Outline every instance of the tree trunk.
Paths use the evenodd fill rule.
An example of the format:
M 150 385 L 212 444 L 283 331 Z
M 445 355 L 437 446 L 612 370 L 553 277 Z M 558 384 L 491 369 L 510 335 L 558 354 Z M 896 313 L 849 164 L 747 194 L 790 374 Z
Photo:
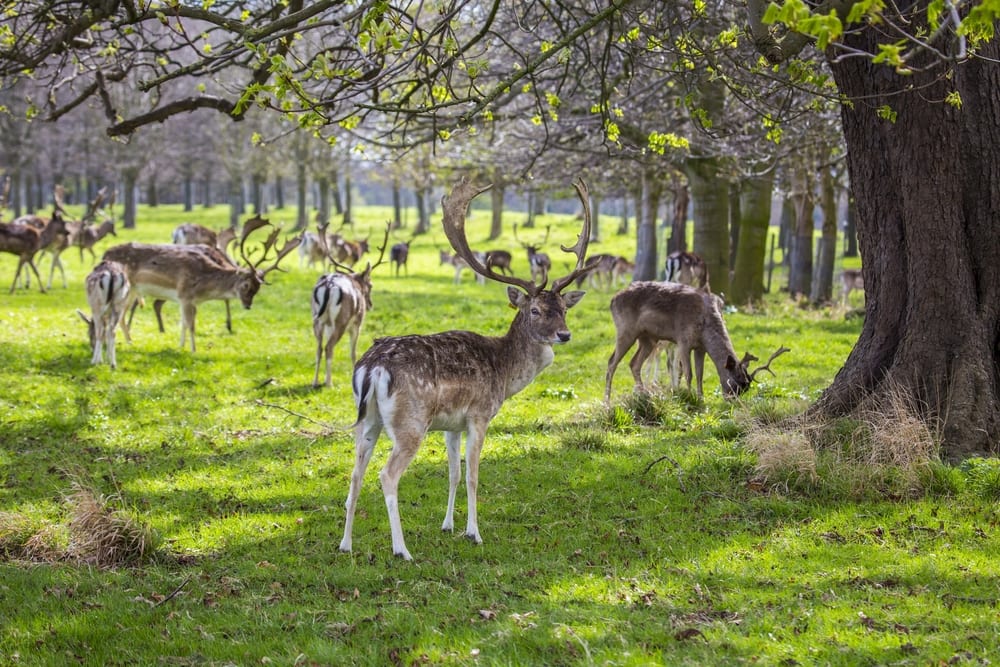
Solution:
M 590 200 L 590 206 L 592 219 L 590 241 L 596 243 L 600 243 L 600 223 L 599 223 L 601 203 L 601 199 L 599 195 L 591 193 Z
M 813 216 L 814 203 L 810 179 L 805 167 L 800 165 L 792 173 L 793 187 L 789 197 L 793 211 L 793 224 L 794 229 L 789 276 L 789 292 L 793 299 L 809 293 L 811 284 L 814 221 Z
M 721 161 L 717 158 L 688 159 L 686 166 L 693 208 L 694 227 L 693 250 L 705 261 L 712 291 L 729 294 L 729 183 L 720 173 Z
M 643 171 L 641 206 L 637 208 L 636 225 L 636 240 L 637 246 L 633 276 L 633 281 L 648 280 L 656 280 L 658 271 L 656 229 L 656 219 L 663 187 L 661 175 L 649 168 Z
M 129 167 L 122 170 L 123 190 L 123 226 L 127 229 L 134 229 L 136 225 L 136 217 L 137 203 L 136 198 L 137 183 L 139 176 L 139 170 L 136 168 Z
M 307 196 L 308 188 L 308 178 L 306 166 L 303 162 L 299 162 L 296 166 L 296 193 L 297 213 L 294 231 L 302 231 L 307 230 L 309 221 Z
M 330 206 L 331 192 L 330 181 L 325 175 L 321 175 L 317 180 L 318 194 L 318 199 L 317 224 L 328 224 L 330 220 Z
M 848 150 L 848 164 L 857 207 L 857 222 L 866 294 L 866 318 L 857 345 L 814 409 L 833 415 L 847 414 L 868 398 L 877 401 L 902 393 L 914 399 L 914 404 L 943 438 L 942 456 L 951 461 L 983 452 L 996 453 L 1000 444 L 1000 251 L 995 223 L 1000 204 L 1000 66 L 1000 38 L 979 44 L 976 57 L 961 65 L 936 66 L 922 73 L 919 60 L 908 77 L 863 58 L 843 58 L 830 64 L 841 93 L 853 103 L 842 105 L 842 122 Z M 846 45 L 874 52 L 882 34 L 877 26 L 854 30 L 844 36 Z M 904 2 L 907 20 L 921 22 L 927 1 L 915 8 Z M 875 109 L 887 104 L 897 115 L 894 122 L 879 118 Z M 960 109 L 942 101 L 953 92 L 961 97 Z M 912 33 L 927 28 L 913 24 Z
M 733 303 L 741 305 L 760 301 L 763 297 L 764 289 L 764 268 L 770 222 L 774 169 L 763 170 L 763 175 L 750 178 L 742 183 L 740 198 L 740 241 L 736 256 L 734 271 L 734 279 L 731 285 L 729 299 Z
M 494 240 L 499 238 L 502 233 L 502 225 L 504 194 L 504 186 L 497 177 L 494 180 L 495 185 L 491 189 L 491 224 L 489 236 L 489 240 Z
M 672 188 L 674 195 L 672 215 L 670 241 L 667 250 L 670 252 L 687 250 L 687 228 L 688 210 L 690 202 L 689 188 L 687 182 L 683 179 L 681 174 L 675 172 L 672 178 Z
M 183 178 L 182 192 L 183 206 L 183 212 L 189 212 L 193 210 L 194 202 L 194 189 L 193 176 L 190 174 L 185 174 Z
M 810 297 L 810 301 L 817 305 L 832 302 L 833 279 L 837 242 L 837 219 L 836 190 L 831 166 L 826 166 L 823 171 L 821 178 L 820 206 L 823 214 L 822 233 L 815 263 Z
M 392 229 L 396 230 L 403 227 L 401 189 L 397 178 L 393 178 L 392 185 L 392 196 L 393 220 Z
M 430 219 L 427 206 L 428 191 L 423 187 L 418 187 L 415 191 L 415 200 L 418 219 L 415 234 L 427 234 L 430 230 Z
M 849 192 L 845 230 L 845 242 L 844 257 L 858 257 L 857 227 L 856 220 L 856 206 L 854 201 L 853 192 Z
M 342 211 L 343 215 L 342 219 L 343 225 L 347 226 L 353 229 L 354 223 L 353 217 L 352 180 L 349 173 L 344 180 L 344 205 Z

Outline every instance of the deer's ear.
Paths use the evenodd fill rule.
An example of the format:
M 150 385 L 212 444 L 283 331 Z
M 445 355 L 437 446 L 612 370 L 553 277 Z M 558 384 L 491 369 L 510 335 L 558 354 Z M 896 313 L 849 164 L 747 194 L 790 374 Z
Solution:
M 739 366 L 739 362 L 732 355 L 728 355 L 726 361 L 725 365 L 725 369 L 731 372 L 735 370 Z
M 567 309 L 571 308 L 577 304 L 583 297 L 586 293 L 583 291 L 572 291 L 563 295 L 563 299 Z
M 510 304 L 513 308 L 518 309 L 523 305 L 528 298 L 528 295 L 515 287 L 511 286 L 507 286 L 507 292 Z

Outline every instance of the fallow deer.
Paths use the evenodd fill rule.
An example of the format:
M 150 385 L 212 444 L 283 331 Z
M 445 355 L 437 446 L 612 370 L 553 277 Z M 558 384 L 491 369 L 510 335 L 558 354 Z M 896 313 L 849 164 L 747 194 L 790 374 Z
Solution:
M 319 277 L 312 291 L 311 305 L 313 329 L 317 344 L 315 371 L 313 387 L 318 389 L 321 360 L 325 351 L 325 387 L 332 387 L 331 362 L 335 345 L 346 332 L 349 336 L 352 369 L 357 360 L 356 353 L 358 337 L 367 312 L 373 308 L 371 297 L 371 271 L 382 263 L 388 237 L 388 225 L 385 239 L 380 249 L 379 258 L 373 266 L 370 262 L 364 271 L 355 272 L 349 267 L 334 263 L 336 271 Z
M 843 305 L 846 307 L 849 303 L 849 296 L 851 292 L 856 289 L 864 293 L 864 281 L 861 269 L 845 269 L 841 275 Z
M 408 272 L 407 265 L 411 241 L 407 241 L 394 244 L 390 250 L 390 263 L 394 270 L 395 276 L 399 277 L 400 268 L 402 268 L 408 277 Z
M 380 432 L 385 428 L 394 445 L 379 476 L 388 513 L 394 554 L 412 560 L 404 540 L 398 506 L 398 483 L 429 430 L 444 430 L 449 464 L 449 499 L 442 530 L 453 531 L 456 490 L 461 478 L 460 461 L 461 434 L 465 432 L 468 512 L 465 535 L 478 544 L 482 542 L 477 519 L 478 471 L 481 451 L 488 426 L 506 399 L 525 388 L 554 359 L 553 345 L 568 342 L 571 336 L 566 324 L 566 311 L 578 303 L 584 293 L 576 291 L 561 294 L 585 270 L 585 258 L 590 232 L 589 197 L 582 181 L 575 185 L 587 212 L 576 246 L 562 249 L 577 256 L 576 268 L 551 286 L 495 272 L 470 250 L 465 231 L 466 212 L 472 199 L 485 190 L 462 180 L 443 201 L 444 231 L 457 254 L 478 274 L 506 285 L 509 302 L 518 312 L 505 336 L 489 337 L 466 331 L 452 331 L 429 335 L 412 335 L 377 339 L 354 367 L 353 390 L 358 412 L 355 437 L 356 456 L 346 506 L 345 528 L 340 551 L 352 551 L 352 529 L 362 482 Z
M 102 363 L 102 352 L 106 350 L 108 361 L 111 368 L 116 368 L 115 330 L 124 313 L 130 287 L 125 269 L 120 263 L 103 259 L 88 275 L 85 282 L 87 298 L 91 311 L 91 318 L 78 309 L 77 313 L 88 326 L 88 332 L 92 354 L 91 363 L 95 365 Z
M 738 361 L 714 294 L 681 283 L 665 283 L 639 280 L 612 297 L 610 307 L 616 330 L 616 343 L 607 368 L 605 400 L 610 401 L 613 376 L 620 361 L 638 340 L 639 347 L 629 364 L 638 390 L 644 390 L 641 368 L 658 341 L 669 340 L 677 345 L 676 363 L 680 366 L 690 389 L 691 383 L 691 353 L 693 353 L 698 396 L 703 396 L 703 375 L 704 359 L 706 352 L 716 365 L 724 397 L 733 398 L 747 391 L 758 372 L 768 369 L 772 360 L 789 349 L 782 347 L 773 355 L 766 365 L 750 372 L 747 365 L 758 358 L 748 354 Z
M 464 269 L 470 268 L 468 263 L 459 255 L 450 253 L 446 250 L 439 250 L 440 265 L 448 265 L 453 267 L 455 271 L 454 282 L 457 285 L 461 283 L 461 276 Z M 486 278 L 482 275 L 473 271 L 474 278 L 478 284 L 485 284 Z M 486 257 L 485 253 L 477 252 L 476 255 L 481 262 L 485 261 Z
M 256 264 L 248 260 L 244 247 L 247 238 L 257 229 L 271 226 L 269 221 L 256 217 L 245 223 L 239 245 L 240 254 L 247 266 L 239 266 L 229 261 L 221 261 L 222 254 L 216 249 L 202 245 L 145 244 L 131 242 L 112 247 L 105 252 L 104 258 L 121 263 L 125 268 L 131 285 L 130 304 L 142 296 L 178 301 L 181 306 L 181 347 L 184 348 L 186 333 L 191 332 L 191 352 L 195 351 L 195 319 L 198 304 L 208 300 L 240 298 L 244 308 L 249 309 L 267 274 L 278 268 L 280 261 L 298 245 L 299 237 L 288 240 L 277 254 L 272 265 L 262 271 L 259 267 L 265 260 L 270 250 L 275 248 L 281 228 L 274 228 L 264 243 L 264 251 Z M 130 340 L 129 329 L 124 326 L 126 339 Z
M 217 232 L 200 224 L 187 222 L 179 225 L 173 230 L 171 237 L 173 243 L 177 245 L 203 245 L 221 253 L 221 257 L 215 256 L 216 261 L 222 264 L 236 265 L 229 256 L 228 248 L 231 243 L 236 240 L 236 233 L 231 227 L 227 227 Z M 160 333 L 165 331 L 162 318 L 162 309 L 165 299 L 155 299 L 152 304 Z M 232 334 L 232 323 L 230 303 L 228 299 L 224 299 L 226 315 L 226 330 Z M 137 300 L 133 305 L 129 320 L 131 325 L 131 317 L 138 304 Z
M 485 251 L 485 257 L 487 266 L 498 270 L 504 274 L 514 275 L 511 267 L 512 257 L 511 253 L 505 250 L 496 249 Z
M 698 255 L 692 252 L 682 251 L 674 251 L 668 254 L 665 264 L 664 280 L 669 283 L 678 283 L 700 288 L 705 292 L 709 292 L 708 270 L 705 261 Z M 658 342 L 650 356 L 650 363 L 651 369 L 648 373 L 651 383 L 655 384 L 659 381 L 660 373 L 660 360 L 664 357 L 666 367 L 671 371 L 671 388 L 676 390 L 679 384 L 679 379 L 677 374 L 678 366 L 675 362 L 675 345 L 670 341 L 664 340 Z
M 66 233 L 66 223 L 57 209 L 47 224 L 40 229 L 30 224 L 0 223 L 0 252 L 5 252 L 17 255 L 19 259 L 10 293 L 15 291 L 23 267 L 27 266 L 35 275 L 41 292 L 46 292 L 34 262 L 34 257 L 40 249 L 47 246 L 60 234 Z
M 544 284 L 547 280 L 548 273 L 551 269 L 551 259 L 547 253 L 540 252 L 542 245 L 547 242 L 551 228 L 547 226 L 545 237 L 540 244 L 525 243 L 519 240 L 517 236 L 517 225 L 515 224 L 513 228 L 515 240 L 526 250 L 528 258 L 532 281 Z

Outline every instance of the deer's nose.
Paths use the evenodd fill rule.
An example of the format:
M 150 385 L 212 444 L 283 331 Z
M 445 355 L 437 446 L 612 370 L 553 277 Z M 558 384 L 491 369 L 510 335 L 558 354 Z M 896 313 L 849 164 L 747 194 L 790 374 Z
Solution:
M 571 337 L 571 333 L 568 331 L 563 331 L 556 333 L 560 343 L 564 343 L 569 341 Z

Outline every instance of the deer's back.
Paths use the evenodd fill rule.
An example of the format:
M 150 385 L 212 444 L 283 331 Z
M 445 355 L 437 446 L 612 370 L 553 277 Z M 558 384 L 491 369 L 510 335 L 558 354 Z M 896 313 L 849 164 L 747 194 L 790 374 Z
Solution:
M 667 339 L 677 342 L 683 339 L 695 344 L 700 337 L 708 309 L 705 299 L 706 294 L 701 290 L 678 283 L 664 283 L 652 281 L 640 281 L 633 283 L 613 297 L 610 307 L 617 330 L 622 334 L 626 333 L 633 338 Z

